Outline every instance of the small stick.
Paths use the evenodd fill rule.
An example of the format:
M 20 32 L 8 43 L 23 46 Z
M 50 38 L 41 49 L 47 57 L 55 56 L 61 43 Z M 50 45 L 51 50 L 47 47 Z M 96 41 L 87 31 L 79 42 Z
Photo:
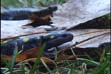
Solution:
M 74 36 L 75 37 L 85 35 L 94 33 L 101 32 L 105 32 L 103 31 L 99 31 L 101 30 L 97 31 L 88 32 L 81 34 Z M 108 32 L 109 32 L 109 31 L 108 30 Z
M 19 37 L 31 35 L 44 33 L 49 33 L 47 32 L 34 32 L 36 33 L 31 33 L 27 34 L 19 35 L 7 38 L 8 37 L 4 38 L 1 38 L 1 40 L 5 41 L 3 40 L 13 39 Z

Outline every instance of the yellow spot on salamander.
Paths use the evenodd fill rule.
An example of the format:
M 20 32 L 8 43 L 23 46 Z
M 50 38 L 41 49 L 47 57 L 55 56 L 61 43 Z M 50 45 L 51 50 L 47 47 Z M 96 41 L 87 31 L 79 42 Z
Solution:
M 37 36 L 37 39 L 40 39 L 40 36 Z
M 29 41 L 29 38 L 25 38 L 24 37 L 23 42 L 25 42 L 25 43 Z
M 54 36 L 50 36 L 50 39 L 54 39 L 55 37 Z
M 2 41 L 1 39 L 1 44 L 4 44 L 10 41 L 12 40 L 10 40 Z
M 9 41 L 1 41 L 1 45 L 7 43 Z

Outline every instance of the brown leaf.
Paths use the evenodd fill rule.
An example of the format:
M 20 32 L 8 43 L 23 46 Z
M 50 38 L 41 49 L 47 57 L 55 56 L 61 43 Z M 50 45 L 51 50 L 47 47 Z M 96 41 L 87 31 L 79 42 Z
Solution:
M 92 20 L 96 18 L 107 14 L 110 13 L 110 0 L 95 0 L 97 1 L 88 0 L 82 1 L 84 0 L 70 0 L 68 1 L 62 5 L 60 6 L 59 4 L 58 9 L 55 13 L 52 18 L 53 25 L 59 28 L 63 27 L 67 28 L 71 28 L 76 26 L 82 23 L 84 23 L 90 20 Z M 101 25 L 100 23 L 99 25 Z

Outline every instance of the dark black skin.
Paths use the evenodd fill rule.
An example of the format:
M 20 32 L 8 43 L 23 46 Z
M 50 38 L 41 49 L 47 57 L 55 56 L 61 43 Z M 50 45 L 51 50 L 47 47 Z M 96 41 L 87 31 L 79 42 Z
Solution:
M 31 23 L 30 23 L 23 26 L 29 26 L 36 27 L 44 25 L 47 25 L 52 27 L 55 28 L 55 27 L 51 25 L 52 23 L 50 17 L 52 17 L 53 13 L 53 12 L 57 10 L 57 7 L 55 6 L 53 7 L 49 7 L 46 9 L 41 10 L 39 11 L 33 12 L 29 10 L 30 11 L 22 11 L 24 10 L 18 11 L 12 11 L 1 13 L 1 19 L 4 20 L 20 20 L 29 19 L 33 22 Z
M 35 27 L 39 26 L 46 25 L 53 27 L 55 26 L 51 25 L 52 23 L 50 17 L 54 16 L 53 15 L 53 12 L 57 10 L 57 7 L 50 7 L 47 9 L 45 9 L 38 12 L 33 12 L 30 18 L 32 21 L 33 22 L 26 25 L 24 26 L 31 26 Z
M 55 6 L 53 7 L 47 7 L 49 8 L 36 12 L 34 12 L 32 13 L 40 17 L 43 17 L 50 14 L 54 14 L 52 13 L 57 10 L 57 7 Z
M 19 20 L 30 19 L 32 18 L 30 18 L 32 14 L 37 15 L 39 17 L 43 17 L 47 15 L 51 14 L 58 9 L 57 8 L 56 6 L 52 7 L 49 7 L 45 9 L 38 11 L 22 10 L 18 11 L 20 10 L 13 10 L 5 11 L 2 13 L 1 14 L 1 20 Z M 17 9 L 18 9 L 18 8 L 17 7 Z
M 31 11 L 27 11 L 23 10 L 25 11 L 21 10 L 23 11 L 12 11 L 1 13 L 1 20 L 20 20 L 29 19 L 29 15 L 30 17 L 32 13 Z
M 28 39 L 25 43 L 24 40 L 26 38 L 21 39 L 23 38 L 18 38 L 14 40 L 10 41 L 8 41 L 8 42 L 1 45 L 1 53 L 5 55 L 12 55 L 13 53 L 13 51 L 17 46 L 19 50 L 21 50 L 25 51 L 39 46 L 40 45 L 41 45 L 45 42 L 46 43 L 46 47 L 44 48 L 46 49 L 45 52 L 45 53 L 49 52 L 46 50 L 48 49 L 59 46 L 60 45 L 67 42 L 71 41 L 73 39 L 73 35 L 67 32 L 62 32 L 64 33 L 59 34 L 59 31 L 55 32 L 52 32 L 45 36 L 39 36 L 28 38 Z

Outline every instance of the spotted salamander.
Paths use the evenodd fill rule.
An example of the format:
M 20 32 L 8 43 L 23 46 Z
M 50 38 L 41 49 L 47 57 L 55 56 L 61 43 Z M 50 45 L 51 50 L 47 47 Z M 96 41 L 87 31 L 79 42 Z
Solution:
M 45 9 L 43 9 L 39 11 L 31 11 L 30 9 L 28 10 L 22 10 L 24 9 L 21 10 L 20 8 L 20 11 L 18 7 L 17 10 L 10 10 L 10 9 L 1 13 L 1 20 L 19 20 L 30 19 L 30 18 L 33 14 L 39 17 L 43 17 L 47 15 L 51 14 L 58 9 L 57 8 L 56 6 L 52 6 L 54 7 L 49 7 Z M 32 7 L 32 9 L 33 9 L 33 8 Z
M 71 33 L 64 31 L 55 31 L 53 32 L 52 32 L 46 35 L 43 35 L 31 37 L 18 38 L 14 40 L 8 41 L 1 44 L 1 54 L 8 55 L 12 55 L 15 48 L 17 47 L 20 52 L 20 50 L 24 51 L 29 50 L 33 48 L 38 47 L 41 43 L 41 45 L 45 42 L 46 42 L 46 46 L 45 49 L 44 54 L 50 52 L 49 50 L 48 52 L 48 49 L 59 46 L 60 45 L 67 42 L 71 41 L 73 39 L 73 35 Z

